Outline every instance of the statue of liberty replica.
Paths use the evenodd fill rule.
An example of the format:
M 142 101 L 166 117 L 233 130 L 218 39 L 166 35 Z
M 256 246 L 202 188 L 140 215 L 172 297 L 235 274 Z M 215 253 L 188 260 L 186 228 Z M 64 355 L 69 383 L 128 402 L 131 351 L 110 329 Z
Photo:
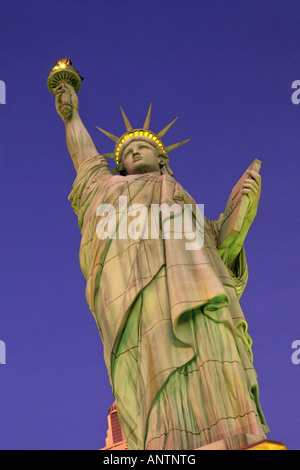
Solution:
M 239 302 L 247 282 L 247 268 L 244 240 L 256 214 L 261 190 L 261 180 L 257 159 L 245 173 L 235 195 L 231 196 L 229 212 L 224 211 L 216 222 L 203 217 L 203 242 L 198 249 L 187 249 L 187 239 L 176 235 L 175 221 L 189 206 L 193 231 L 197 231 L 197 204 L 175 178 L 169 164 L 169 153 L 184 142 L 165 147 L 162 139 L 175 120 L 159 132 L 154 132 L 150 126 L 151 104 L 143 125 L 133 128 L 121 107 L 126 130 L 120 137 L 102 130 L 115 144 L 112 154 L 100 154 L 79 115 L 77 92 L 81 83 L 81 78 L 68 59 L 60 59 L 48 75 L 48 87 L 55 96 L 56 109 L 65 124 L 67 146 L 77 174 L 69 199 L 77 216 L 82 236 L 79 256 L 81 269 L 86 279 L 86 298 L 99 330 L 104 348 L 104 357 L 121 424 L 129 450 L 189 450 L 205 448 L 238 449 L 266 439 L 268 428 L 259 401 L 257 377 L 254 367 L 248 327 Z M 176 215 L 164 216 L 165 211 L 152 211 L 157 208 L 176 207 Z M 106 158 L 115 158 L 116 170 L 110 170 Z M 169 236 L 164 236 L 166 224 L 170 227 Z M 156 234 L 148 234 L 154 226 Z

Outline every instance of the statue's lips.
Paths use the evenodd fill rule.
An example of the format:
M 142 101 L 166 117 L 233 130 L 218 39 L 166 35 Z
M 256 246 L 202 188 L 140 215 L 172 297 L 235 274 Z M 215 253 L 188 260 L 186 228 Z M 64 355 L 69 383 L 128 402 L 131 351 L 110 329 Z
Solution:
M 135 162 L 141 160 L 142 160 L 143 157 L 139 155 L 139 156 L 134 157 L 133 160 Z

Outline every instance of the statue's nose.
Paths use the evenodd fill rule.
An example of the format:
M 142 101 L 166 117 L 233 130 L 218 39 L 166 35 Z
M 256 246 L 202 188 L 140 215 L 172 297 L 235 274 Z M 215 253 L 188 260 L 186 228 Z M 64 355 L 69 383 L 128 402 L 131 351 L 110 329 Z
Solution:
M 133 156 L 137 155 L 141 154 L 140 153 L 137 147 L 134 147 L 133 150 Z

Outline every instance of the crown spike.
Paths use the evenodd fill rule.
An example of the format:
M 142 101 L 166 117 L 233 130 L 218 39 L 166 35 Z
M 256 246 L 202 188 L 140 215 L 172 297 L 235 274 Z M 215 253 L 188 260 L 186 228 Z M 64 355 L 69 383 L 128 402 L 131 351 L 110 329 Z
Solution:
M 132 127 L 122 107 L 120 105 L 120 107 L 124 121 L 126 128 L 127 132 L 131 131 L 132 129 Z
M 103 133 L 112 140 L 116 143 L 120 140 L 119 139 L 118 137 L 113 135 L 106 131 L 96 126 L 95 127 Z
M 178 118 L 180 116 L 177 116 L 173 121 L 168 124 L 165 128 L 160 131 L 157 135 L 159 138 L 162 138 L 168 131 Z
M 149 130 L 150 121 L 151 115 L 152 105 L 152 101 L 151 101 L 147 114 L 143 128 L 145 131 Z
M 192 139 L 187 139 L 187 140 L 171 145 L 167 147 L 165 147 L 165 149 L 167 153 L 184 144 L 191 140 Z

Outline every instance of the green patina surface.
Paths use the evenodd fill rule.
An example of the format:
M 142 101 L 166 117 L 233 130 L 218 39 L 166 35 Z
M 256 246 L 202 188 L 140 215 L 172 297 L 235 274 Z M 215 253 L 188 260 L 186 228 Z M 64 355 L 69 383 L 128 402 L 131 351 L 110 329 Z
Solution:
M 250 200 L 239 232 L 232 232 L 218 247 L 218 240 L 223 218 L 222 213 L 217 221 L 204 220 L 204 246 L 198 250 L 187 250 L 185 238 L 163 237 L 161 220 L 158 238 L 100 238 L 97 210 L 102 203 L 113 206 L 117 227 L 128 214 L 127 208 L 120 210 L 120 197 L 126 197 L 127 205 L 140 204 L 149 209 L 138 220 L 145 230 L 151 223 L 151 205 L 179 205 L 183 212 L 185 204 L 190 204 L 196 218 L 196 203 L 174 178 L 166 151 L 162 152 L 161 141 L 157 144 L 146 137 L 140 141 L 134 137 L 124 152 L 122 147 L 116 149 L 121 175 L 111 172 L 104 157 L 100 155 L 79 116 L 77 95 L 69 84 L 61 83 L 56 88 L 56 110 L 65 123 L 67 143 L 77 174 L 70 197 L 73 208 L 77 215 L 82 236 L 80 251 L 80 265 L 86 280 L 86 297 L 97 324 L 104 346 L 104 356 L 121 423 L 129 449 L 195 449 L 238 434 L 256 435 L 263 438 L 268 430 L 259 402 L 257 379 L 252 360 L 251 339 L 247 332 L 247 324 L 239 303 L 239 299 L 246 285 L 248 275 L 244 244 L 245 237 L 255 217 L 260 193 L 260 176 L 252 169 L 243 183 L 242 193 Z M 125 122 L 128 132 L 129 121 L 125 116 Z

